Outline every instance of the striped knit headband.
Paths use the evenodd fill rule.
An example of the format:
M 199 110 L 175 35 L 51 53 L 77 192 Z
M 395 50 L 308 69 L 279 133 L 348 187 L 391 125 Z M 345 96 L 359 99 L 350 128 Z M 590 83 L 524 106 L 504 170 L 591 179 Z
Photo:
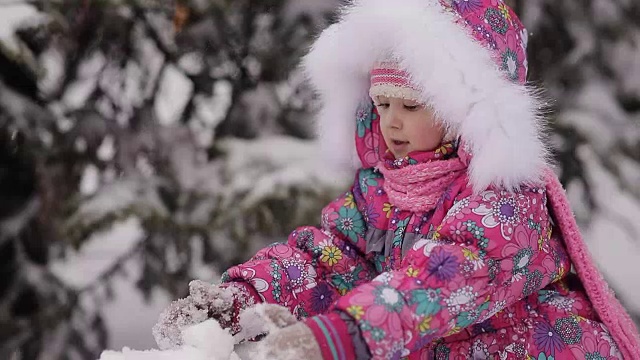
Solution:
M 420 102 L 420 89 L 411 81 L 411 77 L 409 73 L 400 67 L 398 62 L 393 60 L 387 60 L 376 63 L 370 73 L 370 80 L 371 84 L 369 94 L 372 99 L 378 96 L 383 96 L 393 98 L 398 98 L 416 101 Z

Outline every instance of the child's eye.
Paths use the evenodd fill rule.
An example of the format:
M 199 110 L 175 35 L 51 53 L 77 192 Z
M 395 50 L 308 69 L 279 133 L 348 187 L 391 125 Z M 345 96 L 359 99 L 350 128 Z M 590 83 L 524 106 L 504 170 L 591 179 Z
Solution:
M 378 104 L 375 104 L 376 107 L 381 108 L 388 108 L 389 106 L 389 104 L 387 103 L 382 103 Z
M 420 107 L 420 105 L 404 105 L 405 109 L 411 111 L 415 111 L 419 109 Z

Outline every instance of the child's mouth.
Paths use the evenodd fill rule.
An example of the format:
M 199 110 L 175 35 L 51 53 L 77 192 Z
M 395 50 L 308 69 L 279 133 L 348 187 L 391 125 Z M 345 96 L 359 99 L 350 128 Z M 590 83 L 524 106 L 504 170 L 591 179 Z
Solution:
M 408 147 L 409 143 L 408 141 L 392 140 L 390 146 L 391 149 L 394 154 L 394 155 L 398 156 L 398 154 L 403 154 L 408 151 Z

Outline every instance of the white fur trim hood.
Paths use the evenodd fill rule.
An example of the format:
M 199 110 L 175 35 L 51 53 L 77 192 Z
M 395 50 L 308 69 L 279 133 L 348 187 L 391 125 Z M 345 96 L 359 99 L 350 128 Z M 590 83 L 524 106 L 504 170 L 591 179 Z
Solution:
M 321 144 L 328 160 L 341 166 L 359 167 L 354 138 L 356 110 L 363 101 L 369 101 L 370 71 L 376 61 L 393 54 L 399 59 L 400 65 L 412 75 L 412 82 L 422 88 L 423 100 L 433 106 L 446 127 L 454 131 L 470 146 L 471 159 L 469 169 L 469 177 L 474 191 L 479 192 L 492 185 L 507 189 L 516 189 L 523 184 L 540 183 L 547 163 L 547 150 L 543 140 L 544 122 L 539 101 L 534 90 L 508 80 L 492 59 L 490 50 L 472 38 L 462 26 L 454 23 L 454 15 L 444 11 L 438 0 L 355 0 L 344 7 L 339 21 L 329 27 L 320 35 L 303 61 L 303 68 L 311 83 L 319 93 L 323 105 L 317 119 Z

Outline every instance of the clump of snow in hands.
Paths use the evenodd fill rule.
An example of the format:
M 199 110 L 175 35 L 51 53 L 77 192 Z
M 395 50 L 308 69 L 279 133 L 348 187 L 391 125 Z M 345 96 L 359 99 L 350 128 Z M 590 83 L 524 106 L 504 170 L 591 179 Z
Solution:
M 240 356 L 234 351 L 234 340 L 232 335 L 227 331 L 221 328 L 219 324 L 213 320 L 208 320 L 199 324 L 186 328 L 182 334 L 184 341 L 184 345 L 176 349 L 168 350 L 150 350 L 142 351 L 132 350 L 125 347 L 121 352 L 111 351 L 104 351 L 99 360 L 241 360 Z
M 229 288 L 221 288 L 211 284 L 198 280 L 194 280 L 189 284 L 190 294 L 188 297 L 174 301 L 164 310 L 160 316 L 158 323 L 153 328 L 153 335 L 160 349 L 172 349 L 184 344 L 183 330 L 192 325 L 201 323 L 217 314 L 226 313 L 231 307 L 233 303 L 233 289 Z
M 240 312 L 240 322 L 242 326 L 242 332 L 233 337 L 228 330 L 222 329 L 218 323 L 212 319 L 206 320 L 198 324 L 184 327 L 181 331 L 181 345 L 164 350 L 153 350 L 139 351 L 130 349 L 126 347 L 121 351 L 104 351 L 99 360 L 228 360 L 257 359 L 261 358 L 260 342 L 243 341 L 255 338 L 260 335 L 274 332 L 283 327 L 291 325 L 297 321 L 287 308 L 272 304 L 258 304 Z M 202 316 L 200 311 L 193 311 L 193 317 Z M 183 321 L 201 320 L 190 318 Z M 161 348 L 170 344 L 159 344 Z

